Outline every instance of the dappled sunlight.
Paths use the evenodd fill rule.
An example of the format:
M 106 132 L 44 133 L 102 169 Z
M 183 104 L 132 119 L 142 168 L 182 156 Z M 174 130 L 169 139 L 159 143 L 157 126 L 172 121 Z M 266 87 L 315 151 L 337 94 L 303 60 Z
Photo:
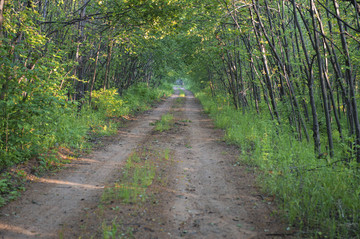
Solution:
M 183 170 L 186 171 L 194 172 L 194 168 L 192 168 L 184 167 Z
M 84 184 L 72 182 L 59 180 L 52 179 L 40 178 L 29 178 L 29 180 L 43 183 L 52 184 L 57 184 L 61 185 L 72 186 L 80 188 L 93 189 L 102 189 L 105 187 L 103 186 L 94 185 L 88 184 Z
M 30 230 L 17 226 L 7 224 L 3 223 L 0 223 L 0 232 L 7 232 L 10 234 L 14 234 L 14 237 L 12 238 L 17 238 L 21 235 L 29 237 L 32 236 L 35 238 L 41 238 L 41 237 L 46 238 L 50 238 L 55 236 L 52 234 L 42 234 L 42 236 L 40 237 L 36 231 Z M 2 238 L 4 238 L 3 236 Z
M 79 158 L 77 159 L 72 161 L 72 163 L 76 164 L 77 162 L 84 163 L 98 163 L 98 160 L 87 158 Z

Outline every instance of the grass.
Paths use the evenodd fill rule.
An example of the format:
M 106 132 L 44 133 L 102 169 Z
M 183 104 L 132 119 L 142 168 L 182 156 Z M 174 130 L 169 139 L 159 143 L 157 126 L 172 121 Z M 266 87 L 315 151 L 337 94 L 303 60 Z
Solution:
M 142 147 L 135 151 L 128 157 L 119 177 L 115 183 L 105 189 L 101 198 L 101 204 L 99 205 L 98 216 L 102 222 L 101 226 L 102 236 L 104 239 L 111 238 L 134 238 L 132 227 L 127 225 L 129 223 L 124 223 L 122 222 L 128 218 L 119 218 L 116 216 L 120 210 L 124 210 L 124 205 L 126 205 L 128 216 L 133 213 L 138 214 L 138 210 L 142 211 L 151 205 L 156 204 L 158 199 L 152 194 L 155 189 L 151 189 L 154 183 L 162 185 L 166 179 L 164 178 L 162 166 L 171 162 L 172 154 L 170 149 L 157 150 L 150 147 Z M 113 211 L 110 215 L 111 218 L 104 218 L 104 210 L 109 207 Z
M 197 97 L 201 100 L 205 110 L 214 120 L 216 126 L 226 130 L 225 139 L 229 142 L 237 144 L 241 149 L 241 160 L 255 167 L 259 175 L 258 182 L 264 192 L 276 197 L 281 215 L 287 218 L 290 227 L 298 227 L 300 237 L 323 238 L 357 238 L 360 233 L 360 181 L 359 167 L 357 162 L 343 163 L 341 152 L 345 151 L 339 145 L 334 158 L 318 159 L 314 153 L 313 144 L 297 140 L 293 136 L 292 130 L 284 125 L 280 128 L 276 123 L 268 119 L 268 115 L 251 112 L 244 114 L 240 111 L 236 111 L 222 100 L 218 101 L 212 99 L 203 93 L 198 93 Z
M 114 201 L 120 201 L 126 204 L 131 204 L 144 202 L 148 199 L 147 190 L 153 184 L 154 180 L 161 180 L 159 169 L 159 161 L 169 161 L 171 158 L 171 153 L 169 149 L 165 149 L 160 152 L 158 152 L 150 148 L 144 148 L 139 151 L 132 153 L 128 158 L 122 170 L 120 178 L 112 186 L 105 189 L 101 201 L 106 204 L 107 202 Z
M 151 185 L 155 176 L 155 168 L 153 164 L 146 161 L 142 159 L 136 154 L 132 154 L 128 159 L 124 168 L 121 179 L 117 182 L 111 187 L 107 188 L 102 196 L 102 201 L 120 200 L 125 203 L 134 203 L 144 201 L 147 197 L 146 193 L 146 189 Z
M 103 239 L 121 239 L 125 238 L 129 239 L 130 238 L 134 238 L 133 231 L 134 230 L 130 227 L 127 228 L 125 232 L 123 229 L 121 228 L 123 228 L 122 224 L 116 221 L 116 219 L 114 219 L 111 224 L 112 225 L 107 225 L 106 222 L 103 222 L 102 225 L 102 233 Z
M 166 148 L 163 153 L 164 156 L 163 156 L 165 160 L 169 160 L 170 158 L 170 149 Z
M 169 130 L 173 127 L 174 123 L 174 118 L 173 114 L 169 113 L 162 115 L 161 120 L 156 121 L 155 124 L 155 130 L 161 132 Z

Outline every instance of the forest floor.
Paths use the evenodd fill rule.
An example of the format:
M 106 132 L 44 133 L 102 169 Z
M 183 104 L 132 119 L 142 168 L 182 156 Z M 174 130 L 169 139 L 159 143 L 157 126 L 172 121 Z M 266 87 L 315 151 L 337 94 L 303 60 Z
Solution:
M 241 163 L 238 148 L 222 141 L 223 131 L 215 128 L 209 117 L 203 112 L 200 104 L 188 90 L 176 88 L 173 96 L 165 100 L 152 110 L 135 117 L 119 130 L 119 134 L 104 141 L 104 146 L 87 155 L 74 160 L 59 172 L 39 178 L 34 177 L 21 198 L 0 209 L 0 238 L 181 238 L 289 238 L 292 232 L 287 230 L 287 226 L 276 217 L 277 211 L 272 198 L 262 194 L 257 188 L 253 169 Z M 146 190 L 146 195 L 138 195 L 139 199 L 127 203 L 116 196 L 116 185 L 120 184 L 126 170 L 128 158 L 137 153 L 143 166 L 147 163 L 153 165 L 156 175 Z M 170 130 L 161 132 L 154 130 L 154 123 L 167 113 L 171 113 L 175 118 Z

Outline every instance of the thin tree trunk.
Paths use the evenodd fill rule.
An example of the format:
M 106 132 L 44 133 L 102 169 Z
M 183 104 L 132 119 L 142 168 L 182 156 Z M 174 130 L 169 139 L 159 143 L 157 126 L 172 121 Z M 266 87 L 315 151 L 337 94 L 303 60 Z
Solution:
M 313 122 L 313 131 L 314 147 L 315 151 L 319 156 L 321 153 L 321 144 L 320 139 L 319 126 L 316 106 L 315 102 L 314 91 L 314 79 L 312 67 L 312 63 L 308 54 L 308 51 L 306 46 L 304 37 L 302 31 L 302 29 L 298 20 L 297 13 L 297 9 L 296 5 L 295 0 L 292 0 L 293 6 L 294 20 L 296 25 L 299 32 L 300 39 L 307 65 L 306 69 L 308 81 L 307 85 L 309 90 L 309 95 L 312 114 Z
M 307 130 L 306 124 L 304 119 L 300 112 L 300 107 L 297 99 L 295 93 L 294 89 L 285 65 L 282 61 L 279 55 L 277 54 L 275 46 L 272 44 L 268 35 L 265 30 L 265 28 L 260 17 L 260 15 L 257 8 L 255 4 L 254 3 L 253 9 L 254 7 L 255 12 L 257 15 L 260 27 L 261 28 L 268 43 L 273 53 L 278 64 L 284 75 L 283 77 L 285 78 L 290 94 L 289 96 L 291 100 L 292 101 L 293 101 L 296 108 L 297 109 L 300 122 L 303 126 L 304 132 L 308 142 L 309 140 L 309 136 Z
M 4 7 L 5 0 L 0 0 L 0 38 L 4 37 L 3 36 L 3 32 L 2 27 L 3 29 L 2 25 L 3 26 L 4 19 L 3 15 Z M 2 41 L 1 39 L 0 44 Z
M 321 33 L 323 37 L 322 42 L 323 40 L 323 45 L 325 57 L 324 71 L 324 78 L 326 87 L 329 91 L 329 98 L 334 110 L 333 110 L 338 129 L 340 136 L 341 139 L 343 139 L 341 124 L 336 110 L 336 105 L 333 94 L 331 85 L 329 79 L 328 68 L 328 64 L 326 56 L 326 52 L 327 52 L 331 55 L 332 55 L 331 52 L 330 47 L 327 43 L 325 37 L 325 32 L 319 12 L 318 13 L 315 7 L 316 12 L 315 13 L 316 18 L 317 18 L 320 30 Z M 331 63 L 332 61 L 333 63 L 333 58 L 334 57 L 330 56 Z M 331 107 L 329 102 L 329 104 L 329 110 Z M 334 63 L 333 66 L 335 66 Z
M 262 60 L 265 73 L 266 84 L 269 94 L 271 102 L 272 107 L 277 120 L 280 125 L 280 117 L 277 110 L 277 105 L 275 99 L 270 76 L 270 72 L 266 55 L 266 51 L 264 46 L 261 40 L 261 32 L 257 30 L 255 23 L 255 21 L 251 10 L 250 8 L 250 12 L 253 28 L 254 29 L 258 46 L 261 52 Z M 253 7 L 255 7 L 255 3 L 254 0 L 253 1 Z
M 325 72 L 323 71 L 324 67 L 324 65 L 323 60 L 321 56 L 320 49 L 319 34 L 317 29 L 316 18 L 315 16 L 317 11 L 314 1 L 315 0 L 310 0 L 311 15 L 313 24 L 314 34 L 314 49 L 316 52 L 318 64 L 319 72 L 319 77 L 321 89 L 321 92 L 323 100 L 323 104 L 326 121 L 327 132 L 329 148 L 330 155 L 332 158 L 334 154 L 333 149 L 333 141 L 332 134 L 331 123 L 328 105 L 327 99 L 327 95 L 324 76 Z
M 106 67 L 104 80 L 103 87 L 104 90 L 109 87 L 109 82 L 108 77 L 110 69 L 111 58 L 113 45 L 113 39 L 111 39 L 108 46 L 107 58 L 106 63 Z
M 343 23 L 339 20 L 338 19 L 338 24 L 340 32 L 341 41 L 343 50 L 345 54 L 345 63 L 346 65 L 345 76 L 347 80 L 349 89 L 349 97 L 351 104 L 351 109 L 347 109 L 352 111 L 352 115 L 353 119 L 356 138 L 355 144 L 357 161 L 360 162 L 360 126 L 359 122 L 357 105 L 355 93 L 355 86 L 352 71 L 352 66 L 350 56 L 343 26 Z M 339 6 L 336 0 L 333 0 L 333 2 L 337 17 L 340 18 L 340 15 Z
M 94 71 L 91 83 L 89 95 L 89 103 L 91 106 L 92 94 L 93 88 L 96 78 L 97 69 L 97 65 L 99 57 L 99 55 L 101 44 L 101 37 L 99 43 L 98 48 L 96 54 L 95 62 Z

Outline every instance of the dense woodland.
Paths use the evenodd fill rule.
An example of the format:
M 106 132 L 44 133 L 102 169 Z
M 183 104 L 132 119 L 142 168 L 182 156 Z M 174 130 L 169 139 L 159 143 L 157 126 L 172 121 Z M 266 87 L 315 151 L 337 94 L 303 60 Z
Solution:
M 360 204 L 359 171 L 360 155 L 359 92 L 358 79 L 360 60 L 360 4 L 355 0 L 208 0 L 201 1 L 171 0 L 27 0 L 0 0 L 0 166 L 3 171 L 10 166 L 37 157 L 47 164 L 44 153 L 63 147 L 84 148 L 91 130 L 102 135 L 117 128 L 115 117 L 123 117 L 170 93 L 169 85 L 181 77 L 194 90 L 218 126 L 227 129 L 226 140 L 239 144 L 243 152 L 242 157 L 261 171 L 261 184 L 267 193 L 276 195 L 281 213 L 305 235 L 349 238 L 358 236 L 360 225 Z M 7 183 L 2 183 L 1 190 L 5 190 Z

